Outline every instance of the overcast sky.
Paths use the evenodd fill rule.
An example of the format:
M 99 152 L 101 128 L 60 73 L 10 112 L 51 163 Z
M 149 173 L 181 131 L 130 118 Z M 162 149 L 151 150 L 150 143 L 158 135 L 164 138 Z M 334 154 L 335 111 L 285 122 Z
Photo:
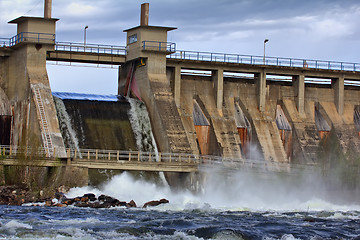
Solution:
M 263 39 L 270 39 L 265 48 L 267 55 L 272 56 L 353 62 L 359 63 L 360 11 L 360 0 L 354 0 L 177 0 L 150 0 L 150 25 L 178 27 L 178 29 L 169 33 L 168 41 L 175 42 L 178 50 L 187 50 L 241 54 L 263 55 Z M 139 25 L 140 5 L 145 1 L 131 0 L 53 0 L 53 6 L 52 17 L 61 19 L 57 22 L 57 41 L 83 42 L 84 28 L 88 24 L 87 35 L 87 42 L 100 44 L 125 45 L 125 34 L 123 30 Z M 59 91 L 116 94 L 117 88 L 117 70 L 100 68 L 57 66 L 48 64 L 48 71 L 53 91 Z M 10 37 L 16 34 L 16 26 L 6 23 L 19 16 L 43 16 L 43 0 L 0 0 L 0 37 Z

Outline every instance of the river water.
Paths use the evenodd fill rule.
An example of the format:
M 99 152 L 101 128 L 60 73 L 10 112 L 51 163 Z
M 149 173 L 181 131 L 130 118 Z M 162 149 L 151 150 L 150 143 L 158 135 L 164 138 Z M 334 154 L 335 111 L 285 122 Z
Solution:
M 71 197 L 80 196 L 85 193 L 91 192 L 97 195 L 106 194 L 127 201 L 134 200 L 140 208 L 127 209 L 122 207 L 106 209 L 95 209 L 71 207 L 62 208 L 39 206 L 0 206 L 0 239 L 156 239 L 290 239 L 360 239 L 360 205 L 347 199 L 343 202 L 337 198 L 336 203 L 325 199 L 326 194 L 320 194 L 322 187 L 299 183 L 291 189 L 280 181 L 267 179 L 263 181 L 247 173 L 239 174 L 229 182 L 221 177 L 214 177 L 204 188 L 202 193 L 195 195 L 186 191 L 174 193 L 165 184 L 161 185 L 133 178 L 129 173 L 123 173 L 112 178 L 109 182 L 98 188 L 87 187 L 71 189 L 67 196 Z M 171 203 L 145 209 L 141 208 L 144 203 L 151 200 L 158 200 L 166 197 Z

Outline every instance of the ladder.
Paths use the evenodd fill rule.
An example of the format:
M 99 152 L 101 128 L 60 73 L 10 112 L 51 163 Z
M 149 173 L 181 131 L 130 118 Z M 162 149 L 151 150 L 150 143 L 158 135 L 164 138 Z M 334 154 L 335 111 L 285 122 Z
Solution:
M 49 157 L 54 155 L 54 150 L 53 146 L 49 129 L 49 125 L 46 116 L 44 105 L 41 96 L 39 88 L 32 86 L 32 91 L 33 89 L 35 103 L 37 107 L 38 119 L 39 117 L 40 122 L 41 132 L 43 144 L 46 152 Z

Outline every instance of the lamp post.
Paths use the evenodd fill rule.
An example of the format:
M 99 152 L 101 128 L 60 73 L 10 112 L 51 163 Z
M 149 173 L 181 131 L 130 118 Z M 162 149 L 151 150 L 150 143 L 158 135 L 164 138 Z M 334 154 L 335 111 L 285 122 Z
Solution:
M 84 29 L 84 45 L 86 45 L 86 31 L 88 28 L 87 24 Z
M 265 66 L 265 48 L 266 44 L 269 40 L 270 39 L 265 39 L 264 42 L 264 50 L 263 63 Z

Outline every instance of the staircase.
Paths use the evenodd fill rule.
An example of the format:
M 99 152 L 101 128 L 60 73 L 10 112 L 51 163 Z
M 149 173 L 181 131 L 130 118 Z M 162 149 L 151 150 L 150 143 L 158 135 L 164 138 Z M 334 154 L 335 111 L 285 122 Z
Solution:
M 35 105 L 36 103 L 38 117 L 40 121 L 40 125 L 42 138 L 43 144 L 47 155 L 49 156 L 53 156 L 54 154 L 54 150 L 53 146 L 49 129 L 49 125 L 46 116 L 45 110 L 41 96 L 40 89 L 32 85 L 32 89 L 34 94 L 34 99 Z

